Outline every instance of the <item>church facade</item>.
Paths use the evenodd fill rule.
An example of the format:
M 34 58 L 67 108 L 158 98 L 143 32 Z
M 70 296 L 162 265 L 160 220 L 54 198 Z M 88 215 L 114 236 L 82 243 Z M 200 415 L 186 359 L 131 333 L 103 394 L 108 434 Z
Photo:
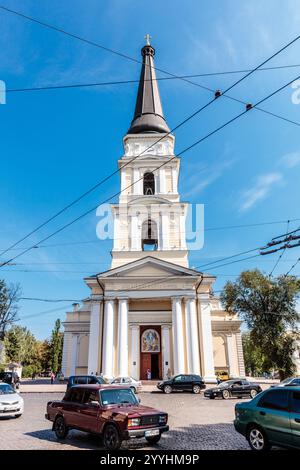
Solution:
M 222 310 L 218 297 L 213 295 L 212 287 L 215 280 L 215 276 L 190 269 L 186 241 L 185 225 L 188 204 L 181 201 L 178 186 L 180 167 L 180 158 L 176 157 L 174 148 L 175 140 L 164 118 L 154 65 L 155 50 L 148 42 L 142 49 L 143 61 L 134 117 L 129 130 L 123 139 L 124 155 L 118 162 L 121 185 L 121 190 L 118 203 L 111 206 L 114 223 L 114 238 L 110 270 L 86 278 L 85 281 L 91 292 L 89 297 L 80 304 L 74 304 L 74 310 L 67 313 L 64 325 L 63 373 L 67 377 L 75 374 L 100 373 L 108 377 L 129 375 L 137 379 L 146 379 L 150 369 L 152 379 L 164 378 L 169 374 L 191 373 L 202 375 L 207 382 L 215 382 L 217 370 L 226 370 L 231 377 L 245 376 L 239 319 Z

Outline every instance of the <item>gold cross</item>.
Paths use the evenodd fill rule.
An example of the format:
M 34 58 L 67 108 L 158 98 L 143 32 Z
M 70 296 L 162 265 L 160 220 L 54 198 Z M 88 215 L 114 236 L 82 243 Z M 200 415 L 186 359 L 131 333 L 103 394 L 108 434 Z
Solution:
M 146 45 L 150 45 L 150 39 L 152 39 L 152 37 L 148 34 L 147 33 L 145 37 L 144 37 L 146 40 Z

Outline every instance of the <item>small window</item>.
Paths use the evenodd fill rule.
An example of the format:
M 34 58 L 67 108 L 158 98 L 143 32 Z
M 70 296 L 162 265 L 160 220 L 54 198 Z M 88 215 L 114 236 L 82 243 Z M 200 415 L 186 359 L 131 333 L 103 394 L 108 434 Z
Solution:
M 83 376 L 77 376 L 79 377 L 75 377 L 74 380 L 74 384 L 85 384 L 83 385 L 87 384 L 87 377 Z
M 287 390 L 273 390 L 264 394 L 258 403 L 259 408 L 260 407 L 277 410 L 286 411 L 288 410 L 288 405 L 289 391 Z
M 178 376 L 174 378 L 174 381 L 179 382 L 184 381 L 184 377 L 182 376 Z
M 88 377 L 87 383 L 90 384 L 96 384 L 98 383 L 98 379 L 96 377 L 90 376 L 92 377 Z
M 250 383 L 246 380 L 243 380 L 242 383 L 243 386 L 248 386 L 249 384 Z
M 98 391 L 94 390 L 86 390 L 84 394 L 83 403 L 88 404 L 92 402 L 98 401 L 99 403 L 99 396 Z
M 145 251 L 154 251 L 158 249 L 158 235 L 157 226 L 156 222 L 155 222 L 150 219 L 148 219 L 142 223 L 142 250 Z
M 155 193 L 155 179 L 153 173 L 149 172 L 147 172 L 144 174 L 143 183 L 143 194 L 146 195 L 154 195 Z
M 296 391 L 292 393 L 291 411 L 295 413 L 299 413 L 300 415 L 300 392 L 296 392 Z
M 74 388 L 75 389 L 71 389 L 71 392 L 69 397 L 69 401 L 77 403 L 81 403 L 82 401 L 83 395 L 85 391 L 84 389 Z

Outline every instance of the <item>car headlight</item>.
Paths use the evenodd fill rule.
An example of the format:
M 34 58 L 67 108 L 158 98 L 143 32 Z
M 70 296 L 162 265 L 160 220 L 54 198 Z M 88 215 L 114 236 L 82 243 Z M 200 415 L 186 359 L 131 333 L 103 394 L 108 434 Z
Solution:
M 159 424 L 166 424 L 167 422 L 167 415 L 159 415 Z
M 129 419 L 128 420 L 128 427 L 132 427 L 139 426 L 140 424 L 140 418 L 131 418 Z

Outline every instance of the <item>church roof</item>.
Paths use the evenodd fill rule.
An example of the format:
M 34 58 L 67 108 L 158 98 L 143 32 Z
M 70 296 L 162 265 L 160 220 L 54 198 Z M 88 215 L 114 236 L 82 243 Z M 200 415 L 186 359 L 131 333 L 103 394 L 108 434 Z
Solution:
M 143 59 L 137 98 L 136 103 L 134 116 L 127 134 L 151 133 L 169 133 L 170 130 L 165 120 L 163 113 L 154 63 L 155 49 L 150 44 L 148 39 L 146 44 L 141 51 Z

